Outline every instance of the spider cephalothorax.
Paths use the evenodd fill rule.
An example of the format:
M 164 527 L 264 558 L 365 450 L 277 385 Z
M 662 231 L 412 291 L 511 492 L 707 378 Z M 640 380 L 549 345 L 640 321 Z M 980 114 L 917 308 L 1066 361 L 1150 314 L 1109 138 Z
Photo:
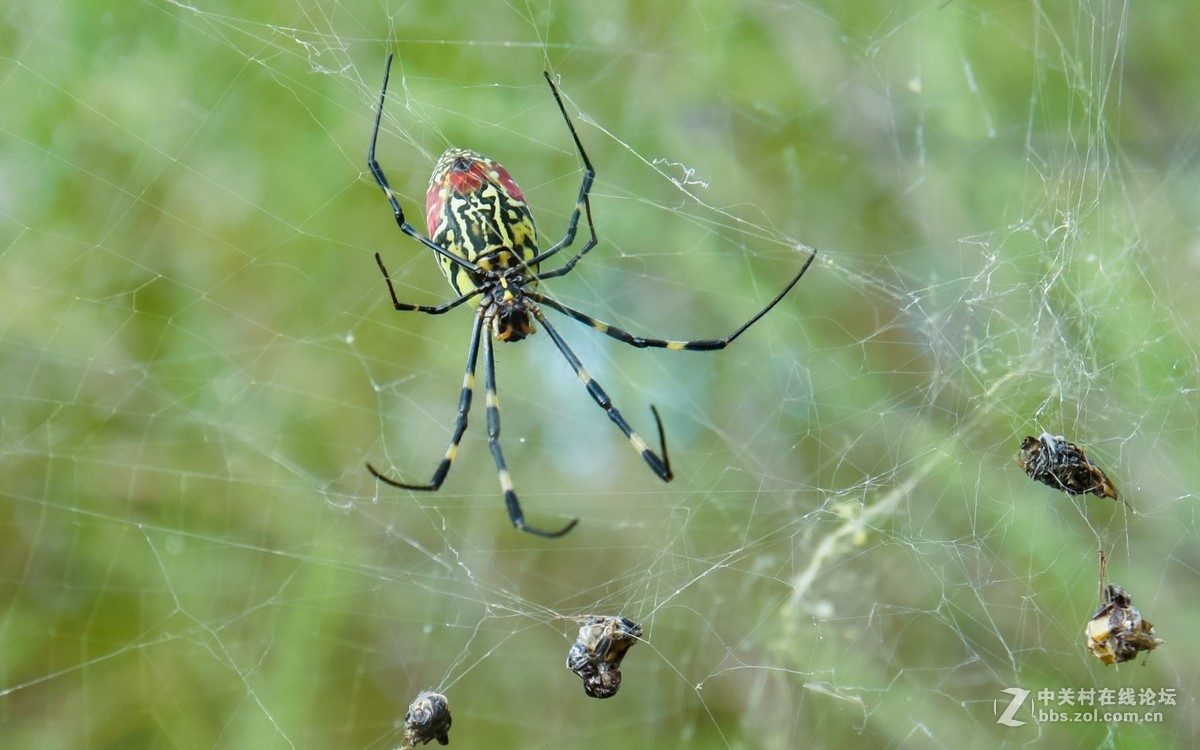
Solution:
M 375 156 L 391 64 L 389 56 L 368 156 L 368 167 L 387 198 L 401 231 L 433 251 L 457 298 L 438 306 L 400 302 L 380 254 L 375 255 L 395 309 L 439 315 L 468 302 L 476 308 L 457 418 L 451 441 L 430 482 L 416 485 L 392 479 L 368 464 L 369 471 L 379 480 L 402 489 L 433 491 L 441 486 L 456 455 L 468 421 L 479 351 L 483 348 L 489 443 L 512 524 L 521 530 L 546 537 L 562 536 L 575 526 L 575 519 L 557 531 L 546 531 L 526 524 L 499 442 L 500 420 L 496 388 L 493 340 L 516 343 L 538 331 L 537 324 L 545 330 L 591 396 L 623 433 L 656 475 L 667 482 L 673 478 L 658 410 L 651 406 L 659 436 L 659 451 L 652 449 L 629 424 L 540 309 L 547 306 L 624 343 L 641 348 L 704 351 L 723 349 L 777 304 L 797 284 L 815 258 L 813 250 L 797 274 L 774 299 L 732 333 L 720 339 L 674 340 L 641 337 L 611 326 L 537 291 L 538 281 L 566 275 L 598 243 L 589 198 L 595 172 L 553 81 L 545 76 L 585 169 L 580 188 L 564 237 L 549 248 L 540 250 L 536 226 L 522 191 L 504 166 L 477 152 L 453 147 L 444 152 L 434 168 L 426 198 L 427 237 L 410 225 Z M 581 217 L 586 215 L 589 239 L 563 266 L 541 273 L 540 264 L 573 244 Z
M 538 331 L 532 320 L 533 315 L 531 306 L 525 299 L 523 286 L 524 280 L 520 275 L 510 279 L 503 275 L 494 280 L 488 279 L 481 285 L 487 287 L 480 305 L 483 309 L 482 314 L 490 324 L 492 335 L 499 341 L 519 341 Z

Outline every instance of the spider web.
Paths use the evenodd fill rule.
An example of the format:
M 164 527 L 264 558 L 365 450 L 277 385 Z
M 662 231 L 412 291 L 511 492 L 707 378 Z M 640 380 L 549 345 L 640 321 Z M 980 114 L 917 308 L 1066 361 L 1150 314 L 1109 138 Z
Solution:
M 1197 78 L 1190 31 L 1200 19 L 1189 5 L 925 3 L 548 3 L 145 2 L 120 6 L 75 1 L 10 9 L 0 29 L 2 280 L 0 459 L 3 470 L 0 744 L 6 747 L 396 747 L 407 703 L 425 687 L 449 696 L 455 747 L 783 747 L 1184 744 L 1197 735 L 1195 630 L 1197 427 Z M 447 445 L 466 352 L 469 311 L 432 317 L 394 313 L 371 255 L 382 252 L 403 300 L 433 304 L 450 297 L 430 254 L 399 233 L 364 164 L 386 51 L 397 53 L 378 157 L 416 225 L 432 161 L 449 144 L 478 149 L 506 165 L 525 190 L 546 243 L 564 232 L 581 168 L 540 71 L 556 75 L 599 176 L 592 198 L 601 243 L 572 274 L 545 284 L 554 297 L 637 333 L 676 338 L 720 337 L 763 306 L 817 246 L 818 260 L 791 296 L 723 353 L 639 351 L 565 320 L 558 327 L 635 427 L 653 441 L 652 403 L 663 413 L 676 479 L 661 484 L 602 414 L 544 335 L 497 349 L 505 451 L 529 522 L 550 528 L 579 516 L 574 532 L 555 542 L 516 533 L 507 522 L 487 446 L 481 393 L 457 462 L 439 493 L 410 493 L 378 485 L 364 470 L 366 460 L 408 481 L 425 481 Z M 1099 606 L 1097 550 L 1166 643 L 1146 660 L 1105 668 L 1083 649 L 1083 626 Z M 1130 504 L 1064 495 L 1027 479 L 1013 461 L 1022 436 L 1046 430 L 1079 443 L 1107 471 Z M 1025 705 L 1020 727 L 998 724 L 1009 690 L 1174 690 L 1177 705 L 1133 705 L 1160 718 L 1040 721 Z M 583 614 L 626 615 L 645 632 L 625 660 L 620 695 L 595 702 L 563 664 Z

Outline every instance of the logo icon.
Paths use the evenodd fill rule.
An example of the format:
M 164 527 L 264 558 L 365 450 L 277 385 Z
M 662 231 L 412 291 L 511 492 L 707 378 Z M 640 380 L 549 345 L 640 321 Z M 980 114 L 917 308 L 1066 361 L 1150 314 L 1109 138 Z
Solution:
M 997 719 L 997 723 L 1009 727 L 1018 727 L 1024 725 L 1025 721 L 1013 718 L 1016 713 L 1030 693 L 1029 690 L 1014 687 L 1001 690 L 1000 692 L 1010 694 L 1012 697 L 1006 708 L 999 715 Z M 999 706 L 998 701 L 994 701 L 994 712 L 999 713 Z

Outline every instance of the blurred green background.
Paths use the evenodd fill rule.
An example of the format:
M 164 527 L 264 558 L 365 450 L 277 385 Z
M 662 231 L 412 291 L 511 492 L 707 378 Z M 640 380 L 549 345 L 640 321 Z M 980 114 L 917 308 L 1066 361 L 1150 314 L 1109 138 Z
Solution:
M 0 748 L 392 748 L 405 710 L 419 689 L 441 688 L 452 702 L 454 747 L 716 748 L 1037 746 L 1182 748 L 1200 735 L 1197 627 L 1200 298 L 1200 66 L 1194 43 L 1200 7 L 1189 3 L 600 2 L 104 2 L 18 3 L 0 13 L 0 590 Z M 661 484 L 590 400 L 545 335 L 497 349 L 506 452 L 529 522 L 550 528 L 578 515 L 578 529 L 553 542 L 510 528 L 486 444 L 481 398 L 450 480 L 436 495 L 381 488 L 364 471 L 366 460 L 412 482 L 428 478 L 448 441 L 466 351 L 469 311 L 434 317 L 394 313 L 372 256 L 382 251 L 403 298 L 433 304 L 450 298 L 432 257 L 399 233 L 364 164 L 386 52 L 397 54 L 378 157 L 417 227 L 429 171 L 448 144 L 478 149 L 504 163 L 524 188 L 547 243 L 562 236 L 581 167 L 540 73 L 556 74 L 599 176 L 592 198 L 601 244 L 573 274 L 545 285 L 559 299 L 645 335 L 706 338 L 726 334 L 772 296 L 814 246 L 822 253 L 796 292 L 727 351 L 712 354 L 636 351 L 565 320 L 559 327 L 636 428 L 651 435 L 650 403 L 662 410 L 677 478 Z M 1009 689 L 1175 691 L 1158 721 L 1039 722 L 1025 704 L 1019 728 L 996 723 Z M 1143 662 L 1105 668 L 1082 648 L 1082 627 L 1099 606 L 1097 550 L 1166 643 Z M 1107 470 L 1134 509 L 1094 497 L 1070 498 L 1026 479 L 1013 460 L 1022 437 L 1048 430 L 1076 440 Z M 620 695 L 595 702 L 563 664 L 581 614 L 623 614 L 643 624 L 646 640 L 628 654 Z

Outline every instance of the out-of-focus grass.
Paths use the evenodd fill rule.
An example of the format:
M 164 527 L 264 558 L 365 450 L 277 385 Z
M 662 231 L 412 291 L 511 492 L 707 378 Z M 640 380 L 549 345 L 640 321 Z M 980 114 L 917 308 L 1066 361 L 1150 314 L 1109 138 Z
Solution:
M 4 478 L 0 554 L 0 745 L 7 747 L 387 747 L 399 742 L 396 721 L 419 688 L 442 686 L 453 701 L 455 746 L 750 747 L 1018 744 L 1168 746 L 1195 736 L 1195 589 L 1197 452 L 1196 137 L 1191 7 L 1057 6 L 691 3 L 529 4 L 110 4 L 79 1 L 11 9 L 0 24 L 0 250 L 0 457 Z M 707 337 L 733 329 L 803 262 L 796 240 L 823 252 L 797 292 L 726 353 L 636 352 L 564 322 L 561 327 L 637 428 L 650 433 L 649 403 L 663 409 L 678 479 L 659 484 L 589 399 L 544 336 L 499 351 L 505 446 L 530 521 L 547 526 L 581 515 L 580 528 L 557 543 L 522 536 L 507 526 L 478 411 L 450 480 L 438 495 L 412 495 L 374 485 L 364 460 L 420 481 L 444 450 L 465 355 L 468 313 L 432 318 L 392 313 L 371 254 L 382 251 L 405 299 L 440 302 L 448 291 L 428 254 L 399 234 L 364 161 L 385 51 L 398 54 L 379 157 L 416 226 L 431 162 L 449 143 L 479 149 L 505 163 L 525 189 L 547 240 L 561 236 L 578 185 L 579 167 L 540 71 L 560 77 L 599 177 L 592 200 L 602 243 L 573 275 L 547 285 L 557 297 L 641 333 Z M 1173 688 L 1179 700 L 1158 723 L 995 724 L 994 703 L 1009 688 Z M 630 652 L 619 697 L 590 702 L 562 664 L 574 628 L 554 616 L 600 610 L 642 620 L 649 641 Z M 1096 548 L 1167 642 L 1145 664 L 1104 669 L 1082 650 L 1082 626 L 1097 606 Z M 1074 501 L 1026 480 L 1012 462 L 1021 435 L 1064 431 L 1102 461 L 1138 513 L 1092 497 Z

